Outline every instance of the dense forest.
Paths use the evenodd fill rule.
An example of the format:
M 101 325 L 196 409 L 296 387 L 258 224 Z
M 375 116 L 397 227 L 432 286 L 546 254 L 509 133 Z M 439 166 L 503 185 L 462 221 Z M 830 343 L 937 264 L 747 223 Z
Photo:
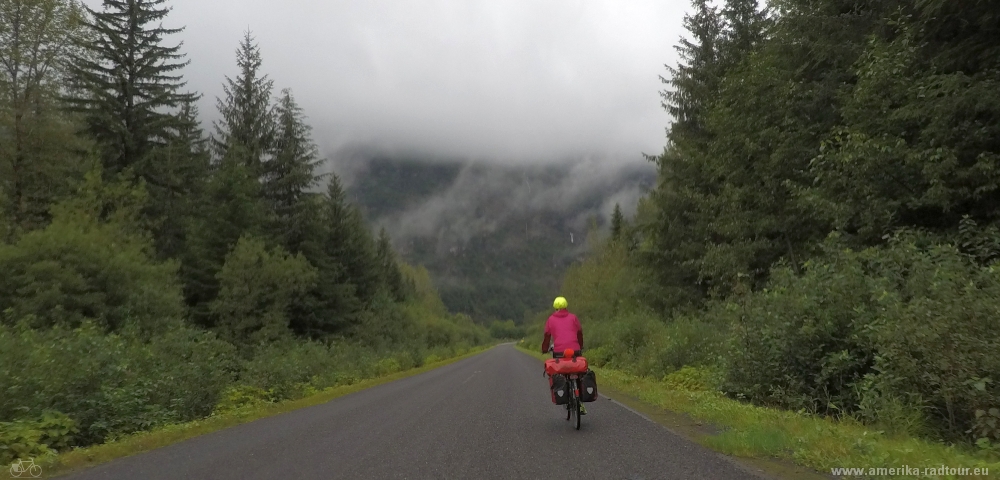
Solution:
M 663 152 L 649 157 L 659 167 L 659 182 L 630 220 L 616 214 L 610 237 L 591 235 L 595 253 L 568 273 L 562 289 L 588 332 L 588 357 L 600 364 L 658 378 L 679 371 L 729 395 L 763 405 L 861 421 L 887 431 L 994 450 L 1000 442 L 1000 270 L 1000 45 L 1000 3 L 984 1 L 774 0 L 764 8 L 755 0 L 695 1 L 685 21 L 688 32 L 677 47 L 681 60 L 664 73 L 663 106 L 672 118 Z
M 423 364 L 426 360 L 451 356 L 488 341 L 488 331 L 465 316 L 448 313 L 424 268 L 401 263 L 384 231 L 374 235 L 336 176 L 316 174 L 321 160 L 303 111 L 289 90 L 276 91 L 273 81 L 262 72 L 263 59 L 251 33 L 235 40 L 234 76 L 223 79 L 224 95 L 217 102 L 219 118 L 208 135 L 201 129 L 195 104 L 200 94 L 184 90 L 184 51 L 164 39 L 183 32 L 171 27 L 165 0 L 107 0 L 95 11 L 74 0 L 0 0 L 0 272 L 0 463 L 67 447 L 93 444 L 162 425 L 196 419 L 258 401 L 273 402 Z

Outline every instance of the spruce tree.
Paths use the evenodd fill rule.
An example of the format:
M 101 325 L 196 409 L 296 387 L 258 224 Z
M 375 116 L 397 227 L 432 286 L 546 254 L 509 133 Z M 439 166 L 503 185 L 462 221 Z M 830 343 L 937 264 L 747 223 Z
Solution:
M 613 240 L 619 240 L 622 236 L 624 224 L 624 216 L 619 204 L 616 203 L 611 219 L 611 236 Z
M 771 21 L 766 10 L 760 8 L 759 0 L 727 0 L 721 12 L 725 27 L 720 44 L 720 56 L 723 62 L 731 68 L 743 61 L 753 52 L 762 46 Z
M 217 99 L 218 110 L 222 117 L 215 125 L 214 150 L 218 158 L 229 156 L 238 161 L 259 177 L 263 174 L 263 163 L 272 150 L 276 126 L 271 104 L 273 81 L 261 73 L 262 57 L 258 46 L 248 30 L 236 53 L 240 72 L 234 80 L 227 76 L 224 85 L 225 99 Z
M 164 37 L 181 32 L 182 28 L 164 28 L 160 22 L 169 14 L 169 8 L 164 7 L 165 0 L 104 0 L 100 12 L 85 6 L 92 18 L 89 25 L 94 35 L 81 43 L 83 52 L 72 57 L 73 93 L 68 100 L 71 107 L 85 115 L 89 133 L 102 146 L 106 173 L 117 173 L 138 163 L 155 147 L 165 145 L 172 136 L 170 130 L 185 122 L 175 112 L 198 98 L 194 93 L 180 93 L 185 84 L 178 72 L 188 64 L 180 52 L 181 45 L 164 46 Z M 136 171 L 141 177 L 146 172 Z
M 302 253 L 317 270 L 317 283 L 304 302 L 293 312 L 292 327 L 298 333 L 316 337 L 345 331 L 359 320 L 359 314 L 370 298 L 370 279 L 378 274 L 375 261 L 366 252 L 364 248 L 358 248 L 358 235 L 352 219 L 353 208 L 349 205 L 339 179 L 336 175 L 330 175 L 327 191 L 317 206 L 318 215 L 307 217 L 315 220 L 309 223 L 308 234 L 302 245 Z
M 711 186 L 711 176 L 706 158 L 712 135 L 706 125 L 708 115 L 721 87 L 723 75 L 719 49 L 723 34 L 721 15 L 707 0 L 693 0 L 694 13 L 685 16 L 684 24 L 691 38 L 682 38 L 677 48 L 681 60 L 677 67 L 667 67 L 670 77 L 660 79 L 670 87 L 661 94 L 664 108 L 673 118 L 667 133 L 667 146 L 661 155 L 650 158 L 658 164 L 659 176 L 657 188 L 651 193 L 657 219 L 645 226 L 652 248 L 647 250 L 645 263 L 651 267 L 661 290 L 654 297 L 662 300 L 656 307 L 667 310 L 677 306 L 700 301 L 706 293 L 708 286 L 700 276 L 697 261 L 704 253 L 704 220 L 699 211 L 707 191 Z
M 357 296 L 363 304 L 367 304 L 375 295 L 380 285 L 380 278 L 374 240 L 359 209 L 347 201 L 346 195 L 337 177 L 332 175 L 325 201 L 325 219 L 326 225 L 325 250 L 340 264 L 344 266 L 348 281 L 354 285 Z
M 204 200 L 204 191 L 208 184 L 210 161 L 207 143 L 198 121 L 198 111 L 196 105 L 188 104 L 183 107 L 177 117 L 177 125 L 168 131 L 169 136 L 164 145 L 154 149 L 141 161 L 139 170 L 143 172 L 151 200 L 144 213 L 152 220 L 152 228 L 158 253 L 163 258 L 178 258 L 183 254 L 190 227 L 190 219 L 196 216 L 195 211 L 204 207 L 199 203 Z
M 272 157 L 263 165 L 262 195 L 273 216 L 271 228 L 275 236 L 284 247 L 294 254 L 299 252 L 307 234 L 309 216 L 316 214 L 310 207 L 308 197 L 312 196 L 308 190 L 316 185 L 320 178 L 314 173 L 320 161 L 318 150 L 310 137 L 310 127 L 305 124 L 301 108 L 296 103 L 290 90 L 283 90 L 276 109 L 277 127 Z
M 661 81 L 672 88 L 662 92 L 663 107 L 672 116 L 672 123 L 667 135 L 672 144 L 682 144 L 696 140 L 704 141 L 704 114 L 718 90 L 721 79 L 719 44 L 722 38 L 722 21 L 717 10 L 709 4 L 708 0 L 694 0 L 695 13 L 686 15 L 684 19 L 684 24 L 692 38 L 682 38 L 676 48 L 681 59 L 681 63 L 677 67 L 667 66 L 669 78 L 661 77 Z
M 222 267 L 226 256 L 235 246 L 240 238 L 246 235 L 262 235 L 266 217 L 260 197 L 260 185 L 257 178 L 238 160 L 240 149 L 234 149 L 213 167 L 203 195 L 200 200 L 200 208 L 193 213 L 190 222 L 190 237 L 187 243 L 181 271 L 185 286 L 185 295 L 196 321 L 206 326 L 212 326 L 214 320 L 209 313 L 209 303 L 215 299 L 220 286 L 216 277 Z

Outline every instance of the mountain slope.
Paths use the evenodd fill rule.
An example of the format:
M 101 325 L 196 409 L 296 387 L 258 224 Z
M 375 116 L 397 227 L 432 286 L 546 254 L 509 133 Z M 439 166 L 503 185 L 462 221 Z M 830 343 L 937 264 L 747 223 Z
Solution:
M 585 252 L 587 230 L 605 225 L 616 202 L 628 211 L 656 177 L 650 165 L 617 166 L 588 160 L 541 166 L 513 166 L 453 161 L 442 162 L 374 155 L 354 176 L 348 192 L 375 224 L 386 228 L 405 260 L 427 266 L 447 306 L 453 311 L 467 313 L 477 320 L 502 319 L 521 320 L 525 314 L 545 307 L 557 290 L 564 270 Z

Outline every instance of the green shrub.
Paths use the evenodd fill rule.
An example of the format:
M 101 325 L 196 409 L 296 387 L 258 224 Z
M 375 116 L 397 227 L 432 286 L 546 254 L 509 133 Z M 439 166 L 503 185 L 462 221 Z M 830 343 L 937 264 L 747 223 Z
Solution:
M 383 376 L 400 371 L 402 368 L 398 361 L 394 358 L 384 358 L 375 363 L 373 370 L 376 376 Z
M 652 312 L 632 312 L 599 322 L 591 322 L 594 328 L 585 331 L 586 357 L 597 366 L 608 366 L 639 375 L 660 378 L 685 366 L 719 365 L 724 357 L 727 340 L 727 329 L 715 323 L 692 317 L 679 317 L 663 322 Z
M 250 407 L 255 407 L 262 404 L 274 402 L 276 397 L 273 390 L 265 390 L 261 388 L 248 385 L 243 385 L 239 384 L 228 387 L 223 394 L 213 410 L 213 414 L 224 414 L 236 411 Z
M 76 422 L 64 414 L 57 412 L 47 411 L 38 418 L 27 420 L 19 420 L 11 422 L 0 422 L 0 465 L 7 465 L 19 459 L 26 458 L 40 457 L 69 447 L 73 444 L 74 436 L 78 431 Z
M 689 391 L 713 391 L 718 390 L 722 383 L 723 379 L 723 374 L 718 368 L 685 366 L 669 374 L 664 377 L 664 382 L 672 388 Z
M 730 317 L 736 333 L 728 370 L 727 390 L 758 402 L 836 415 L 853 414 L 868 422 L 889 423 L 888 429 L 906 432 L 920 431 L 927 427 L 934 435 L 952 439 L 969 438 L 976 434 L 976 413 L 1000 406 L 1000 388 L 992 379 L 1000 370 L 1000 329 L 995 328 L 995 313 L 1000 307 L 1000 269 L 980 266 L 953 247 L 910 234 L 900 234 L 886 247 L 857 251 L 839 248 L 835 239 L 828 242 L 826 257 L 806 263 L 804 274 L 798 275 L 786 268 L 774 269 L 768 289 L 748 296 L 718 314 Z
M 0 421 L 32 418 L 47 410 L 60 411 L 76 421 L 80 430 L 77 441 L 82 444 L 88 444 L 166 423 L 194 419 L 208 414 L 221 392 L 231 381 L 236 368 L 233 348 L 206 332 L 176 324 L 167 327 L 166 331 L 148 339 L 132 331 L 109 335 L 100 327 L 87 322 L 75 329 L 60 327 L 44 330 L 35 330 L 22 323 L 15 327 L 0 326 L 0 389 Z
M 304 395 L 304 388 L 308 383 L 320 389 L 334 385 L 338 382 L 337 371 L 348 370 L 344 356 L 337 347 L 330 347 L 318 342 L 306 342 L 289 339 L 281 342 L 277 342 L 257 350 L 253 357 L 243 362 L 242 370 L 239 380 L 241 384 L 270 392 L 274 401 L 298 398 Z

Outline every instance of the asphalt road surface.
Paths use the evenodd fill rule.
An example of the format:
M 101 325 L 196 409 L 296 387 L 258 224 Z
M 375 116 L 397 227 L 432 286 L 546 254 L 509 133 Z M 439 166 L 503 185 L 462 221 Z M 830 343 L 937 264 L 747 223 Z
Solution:
M 685 439 L 606 397 L 589 404 L 581 431 L 574 430 L 565 419 L 565 410 L 552 404 L 540 361 L 504 344 L 486 352 L 439 369 L 338 398 L 327 403 L 241 425 L 139 455 L 120 459 L 64 478 L 79 480 L 112 479 L 262 479 L 611 479 L 634 480 L 669 479 L 745 479 L 758 478 L 729 459 Z

